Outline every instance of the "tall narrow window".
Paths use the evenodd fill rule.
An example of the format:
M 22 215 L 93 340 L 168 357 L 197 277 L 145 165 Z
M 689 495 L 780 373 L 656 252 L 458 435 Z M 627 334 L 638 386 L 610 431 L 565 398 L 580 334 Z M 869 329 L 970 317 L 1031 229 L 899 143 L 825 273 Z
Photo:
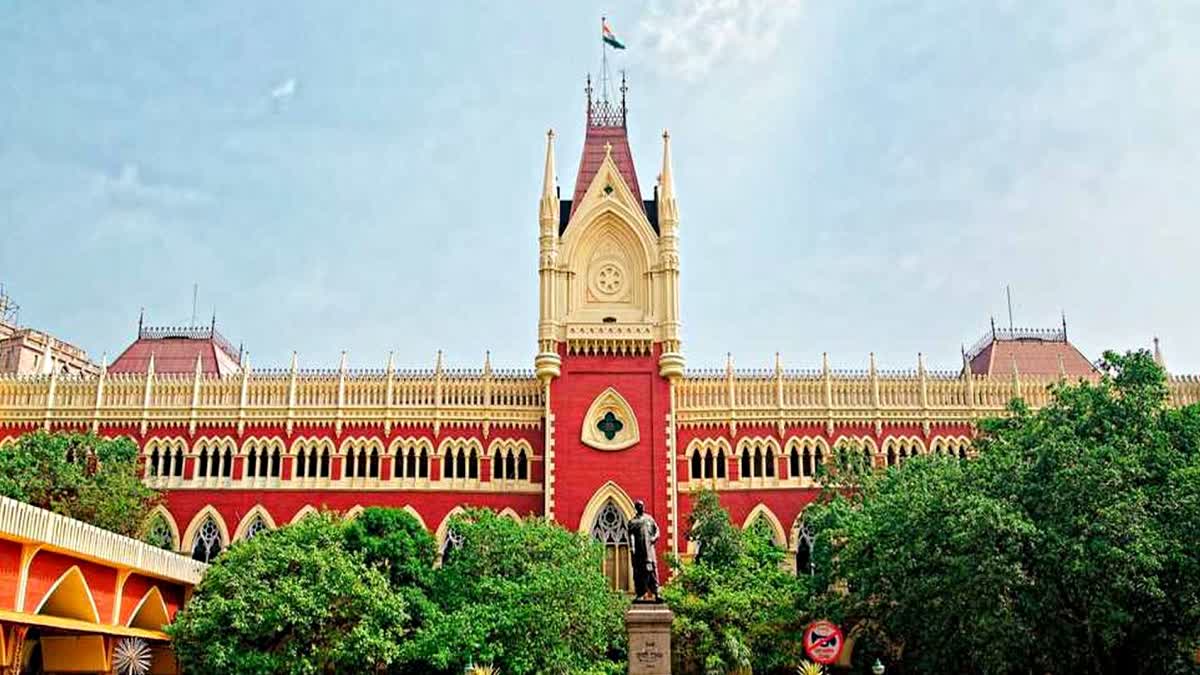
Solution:
M 199 464 L 197 474 L 200 477 L 207 477 L 208 473 L 208 451 L 206 447 L 200 451 L 199 460 Z
M 692 479 L 699 479 L 703 477 L 702 470 L 702 460 L 700 455 L 701 451 L 700 449 L 696 449 L 692 455 L 690 463 L 690 471 Z
M 193 559 L 206 563 L 210 562 L 216 558 L 223 548 L 219 529 L 210 515 L 201 525 L 193 543 L 192 554 Z
M 321 451 L 320 478 L 328 478 L 330 474 L 330 458 L 328 449 L 326 449 Z
M 748 448 L 742 452 L 740 463 L 740 468 L 741 478 L 743 479 L 751 477 L 751 455 L 752 451 Z
M 805 477 L 811 477 L 814 475 L 813 468 L 813 462 L 812 449 L 806 446 L 803 451 L 802 462 L 803 462 L 802 471 L 802 475 Z
M 174 475 L 176 477 L 182 477 L 184 474 L 184 453 L 182 449 L 178 449 L 175 454 L 175 459 L 173 467 Z
M 775 477 L 775 456 L 773 450 L 768 448 L 764 453 L 764 462 L 765 476 L 770 477 Z
M 797 575 L 812 575 L 814 571 L 812 555 L 812 538 L 807 526 L 802 525 L 800 529 L 796 554 L 796 569 Z
M 227 448 L 223 454 L 221 472 L 221 476 L 228 478 L 232 476 L 232 466 L 233 454 L 231 449 Z
M 478 478 L 478 470 L 479 466 L 477 450 L 471 449 L 469 457 L 468 478 L 474 479 Z
M 280 477 L 281 469 L 281 453 L 277 448 L 271 455 L 270 476 L 276 478 Z
M 606 548 L 602 565 L 604 574 L 612 589 L 627 592 L 632 591 L 631 566 L 627 529 L 627 521 L 624 515 L 612 500 L 608 500 L 598 513 L 591 529 L 591 535 Z
M 528 480 L 528 459 L 523 448 L 518 455 L 517 464 L 517 480 Z
M 798 478 L 801 474 L 801 470 L 800 451 L 798 447 L 793 446 L 788 454 L 789 466 L 789 478 Z
M 299 478 L 307 477 L 307 464 L 308 454 L 306 450 L 302 448 L 297 452 L 295 461 L 296 465 L 295 476 Z
M 146 469 L 146 475 L 149 477 L 155 477 L 159 475 L 159 466 L 160 456 L 157 448 L 151 452 Z
M 426 450 L 423 447 L 420 452 L 419 463 L 418 467 L 419 471 L 419 478 L 429 478 L 429 458 Z
M 372 448 L 369 461 L 369 478 L 379 478 L 379 454 L 377 448 Z
M 726 476 L 726 457 L 723 449 L 717 451 L 716 460 L 716 477 L 723 480 Z

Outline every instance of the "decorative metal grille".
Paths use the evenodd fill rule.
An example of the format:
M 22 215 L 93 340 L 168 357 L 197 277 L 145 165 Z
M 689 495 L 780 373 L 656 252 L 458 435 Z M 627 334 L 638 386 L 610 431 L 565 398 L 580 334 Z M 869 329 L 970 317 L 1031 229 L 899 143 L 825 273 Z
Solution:
M 625 544 L 627 540 L 627 521 L 623 514 L 610 499 L 602 508 L 598 514 L 591 530 L 592 536 L 605 545 L 612 545 Z
M 152 545 L 167 550 L 174 550 L 174 539 L 172 531 L 169 525 L 163 517 L 160 515 L 154 518 L 146 534 L 145 540 Z
M 270 529 L 261 516 L 257 516 L 247 528 L 245 532 L 244 539 L 249 540 L 262 533 Z
M 202 524 L 196 537 L 192 553 L 193 559 L 207 563 L 211 562 L 222 550 L 221 538 L 219 530 L 213 519 L 209 517 Z
M 152 660 L 152 651 L 148 643 L 140 638 L 122 638 L 116 643 L 113 653 L 113 672 L 119 675 L 145 675 L 150 672 Z

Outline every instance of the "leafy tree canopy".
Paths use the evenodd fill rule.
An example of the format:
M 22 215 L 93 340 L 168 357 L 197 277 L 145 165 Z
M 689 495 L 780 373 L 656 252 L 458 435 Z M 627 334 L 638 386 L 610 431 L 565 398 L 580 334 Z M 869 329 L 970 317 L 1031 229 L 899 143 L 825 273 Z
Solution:
M 828 590 L 819 609 L 847 625 L 861 624 L 865 638 L 887 645 L 894 664 L 888 672 L 1073 673 L 1150 673 L 1195 672 L 1190 660 L 1200 638 L 1200 407 L 1171 408 L 1163 373 L 1146 352 L 1105 355 L 1101 380 L 1056 387 L 1051 405 L 1033 413 L 1016 400 L 1008 417 L 984 422 L 976 460 L 964 462 L 937 456 L 922 456 L 881 474 L 863 476 L 854 493 L 830 492 L 828 503 L 810 508 L 805 520 L 816 533 L 817 584 Z
M 142 483 L 138 463 L 138 450 L 133 441 L 125 437 L 106 439 L 93 434 L 36 432 L 22 436 L 15 443 L 0 447 L 0 495 L 15 499 L 128 536 L 138 536 L 149 513 L 159 501 L 159 494 Z
M 662 594 L 675 615 L 672 648 L 678 673 L 724 673 L 750 668 L 755 672 L 768 672 L 799 663 L 803 655 L 801 641 L 803 626 L 809 616 L 806 607 L 809 596 L 808 579 L 796 577 L 784 563 L 786 552 L 771 541 L 769 530 L 752 527 L 744 532 L 733 525 L 714 491 L 694 492 L 689 535 L 700 547 L 694 562 L 671 561 L 676 573 Z
M 626 599 L 610 590 L 601 570 L 601 548 L 587 537 L 539 519 L 515 520 L 487 510 L 474 510 L 453 518 L 449 526 L 461 539 L 461 545 L 451 550 L 434 578 L 431 597 L 439 607 L 439 615 L 416 634 L 414 648 L 433 669 L 457 672 L 471 662 L 492 664 L 506 675 L 533 673 L 577 673 L 623 671 L 624 634 L 622 620 Z
M 185 673 L 381 673 L 400 657 L 401 643 L 407 632 L 408 615 L 404 601 L 389 588 L 387 575 L 345 547 L 345 525 L 331 514 L 318 514 L 294 524 L 233 545 L 211 565 L 193 597 L 168 629 Z

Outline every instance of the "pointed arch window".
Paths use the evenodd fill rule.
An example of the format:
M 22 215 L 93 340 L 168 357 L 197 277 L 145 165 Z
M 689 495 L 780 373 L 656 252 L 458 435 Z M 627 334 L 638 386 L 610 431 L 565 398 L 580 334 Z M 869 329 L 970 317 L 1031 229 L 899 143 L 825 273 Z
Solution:
M 184 474 L 184 452 L 182 448 L 175 450 L 174 461 L 171 467 L 171 475 L 175 477 L 182 477 Z
M 252 446 L 247 453 L 244 473 L 247 478 L 254 478 L 258 476 L 259 460 L 257 446 Z
M 604 546 L 603 572 L 612 589 L 625 592 L 632 592 L 631 565 L 626 517 L 613 500 L 609 499 L 599 511 L 591 527 L 591 536 Z
M 201 562 L 210 563 L 219 555 L 223 548 L 220 531 L 213 518 L 209 516 L 204 521 L 197 532 L 192 549 L 192 558 Z
M 802 524 L 800 528 L 797 542 L 796 559 L 796 572 L 798 576 L 807 575 L 813 575 L 815 572 L 813 561 L 813 541 L 811 532 L 806 525 Z
M 161 514 L 155 515 L 146 531 L 144 540 L 148 543 L 154 546 L 165 550 L 174 551 L 175 549 L 173 532 L 169 524 Z
M 446 535 L 439 552 L 439 558 L 443 566 L 449 563 L 454 551 L 462 548 L 465 541 L 465 537 L 451 527 L 446 529 Z
M 247 541 L 264 532 L 269 531 L 269 527 L 261 515 L 256 517 L 247 527 L 244 534 L 243 539 Z
M 160 454 L 157 447 L 151 452 L 147 466 L 147 477 L 156 477 L 160 475 Z

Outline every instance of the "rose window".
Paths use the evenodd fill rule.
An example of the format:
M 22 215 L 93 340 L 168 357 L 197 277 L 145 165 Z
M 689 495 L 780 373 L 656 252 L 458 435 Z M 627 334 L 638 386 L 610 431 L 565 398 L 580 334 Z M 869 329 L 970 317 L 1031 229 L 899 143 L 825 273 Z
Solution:
M 619 266 L 609 263 L 601 267 L 596 276 L 596 286 L 599 291 L 606 294 L 615 294 L 620 290 L 623 280 L 623 275 Z

